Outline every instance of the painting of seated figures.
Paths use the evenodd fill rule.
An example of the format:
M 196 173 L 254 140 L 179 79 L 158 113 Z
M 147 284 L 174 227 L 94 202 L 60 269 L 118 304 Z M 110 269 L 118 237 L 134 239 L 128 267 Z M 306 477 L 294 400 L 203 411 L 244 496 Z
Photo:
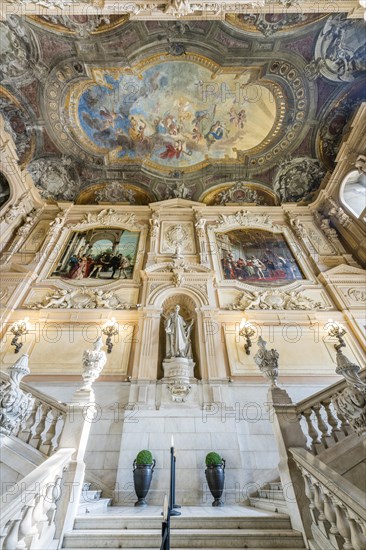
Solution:
M 121 279 L 132 279 L 139 238 L 139 232 L 133 232 L 123 229 L 112 229 L 98 228 L 83 232 L 75 232 L 71 235 L 55 268 L 51 273 L 51 277 L 57 277 L 76 282 L 81 280 L 84 285 L 88 280 L 93 283 Z
M 287 284 L 296 280 L 300 280 L 304 277 L 296 260 L 283 235 L 255 229 L 240 229 L 217 234 L 217 242 L 224 279 L 231 280 L 237 280 L 262 286 Z

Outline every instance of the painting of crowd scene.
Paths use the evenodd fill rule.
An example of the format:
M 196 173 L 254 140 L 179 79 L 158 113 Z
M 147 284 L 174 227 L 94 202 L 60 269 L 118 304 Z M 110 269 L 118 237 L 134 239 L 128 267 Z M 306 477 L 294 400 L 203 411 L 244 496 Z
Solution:
M 138 244 L 139 232 L 132 232 L 122 229 L 104 229 L 93 229 L 86 232 L 75 232 L 70 238 L 58 264 L 51 276 L 77 281 L 81 279 L 84 283 L 88 281 L 103 280 L 132 279 Z
M 282 235 L 259 230 L 247 229 L 240 229 L 217 235 L 217 241 L 224 278 L 230 280 L 236 280 L 263 285 L 272 284 L 276 285 L 285 284 L 295 280 L 304 279 L 303 275 L 286 241 Z

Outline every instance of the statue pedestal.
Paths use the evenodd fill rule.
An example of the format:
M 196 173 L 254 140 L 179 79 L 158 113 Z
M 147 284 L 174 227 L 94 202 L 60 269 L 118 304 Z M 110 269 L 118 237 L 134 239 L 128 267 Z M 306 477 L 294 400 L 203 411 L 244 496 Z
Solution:
M 190 358 L 174 357 L 169 359 L 165 359 L 162 364 L 164 372 L 164 378 L 162 379 L 162 383 L 167 386 L 167 389 L 173 402 L 186 402 L 186 401 L 191 390 L 191 383 L 194 379 L 194 372 L 195 362 Z

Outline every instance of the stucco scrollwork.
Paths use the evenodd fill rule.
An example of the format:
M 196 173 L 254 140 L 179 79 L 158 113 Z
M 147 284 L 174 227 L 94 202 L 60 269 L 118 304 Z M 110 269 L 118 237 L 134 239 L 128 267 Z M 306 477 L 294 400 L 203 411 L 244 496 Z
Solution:
M 41 158 L 33 161 L 29 164 L 28 169 L 42 197 L 46 199 L 51 198 L 63 200 L 74 200 L 77 194 L 79 184 L 76 180 L 76 176 L 73 172 L 73 167 L 74 163 L 71 157 L 63 156 L 60 158 Z
M 246 290 L 239 295 L 233 303 L 228 305 L 226 309 L 233 310 L 248 310 L 252 309 L 271 310 L 313 310 L 322 311 L 330 309 L 330 306 L 328 306 L 305 296 L 300 291 L 283 291 L 279 289 L 272 289 L 274 290 L 254 291 L 251 292 Z
M 48 295 L 41 301 L 27 306 L 30 309 L 69 309 L 73 308 L 78 309 L 130 309 L 132 305 L 120 301 L 113 291 L 103 291 L 101 288 L 96 290 L 83 288 L 81 289 L 58 289 Z
M 88 228 L 88 227 L 98 225 L 110 227 L 116 224 L 120 225 L 124 225 L 128 227 L 137 229 L 141 229 L 142 226 L 137 222 L 136 217 L 134 213 L 119 213 L 115 210 L 110 208 L 106 208 L 97 213 L 90 212 L 84 215 L 81 222 L 77 224 L 68 226 L 75 230 L 80 230 Z
M 244 210 L 240 210 L 234 214 L 228 215 L 220 214 L 218 218 L 218 223 L 214 228 L 219 228 L 225 225 L 232 226 L 230 225 L 253 226 L 260 225 L 269 228 L 274 228 L 272 221 L 268 215 L 264 214 L 257 214 Z
M 326 172 L 317 159 L 307 158 L 299 158 L 293 159 L 289 157 L 280 163 L 279 168 L 274 181 L 274 190 L 284 202 L 296 202 L 304 200 L 308 201 L 312 200 L 313 196 Z
M 365 302 L 366 300 L 366 290 L 365 290 L 361 288 L 349 288 L 347 292 L 348 295 L 351 300 L 357 302 Z
M 10 224 L 20 216 L 26 213 L 25 202 L 26 198 L 29 196 L 30 192 L 28 191 L 21 196 L 16 203 L 10 206 L 5 213 L 0 219 L 0 222 L 4 222 Z

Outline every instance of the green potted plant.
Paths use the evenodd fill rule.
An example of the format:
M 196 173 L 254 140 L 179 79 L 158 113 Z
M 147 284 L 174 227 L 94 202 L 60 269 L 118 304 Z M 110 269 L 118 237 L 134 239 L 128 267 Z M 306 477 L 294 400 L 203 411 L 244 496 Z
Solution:
M 205 473 L 207 482 L 211 493 L 214 499 L 212 506 L 223 506 L 224 504 L 221 499 L 224 487 L 225 477 L 225 461 L 217 452 L 211 452 L 207 454 L 205 461 L 206 463 L 206 468 Z
M 138 499 L 134 506 L 146 506 L 147 504 L 145 498 L 149 490 L 151 483 L 153 473 L 156 463 L 155 459 L 153 459 L 152 453 L 148 450 L 141 450 L 137 455 L 135 460 L 133 464 L 134 486 L 136 495 Z

